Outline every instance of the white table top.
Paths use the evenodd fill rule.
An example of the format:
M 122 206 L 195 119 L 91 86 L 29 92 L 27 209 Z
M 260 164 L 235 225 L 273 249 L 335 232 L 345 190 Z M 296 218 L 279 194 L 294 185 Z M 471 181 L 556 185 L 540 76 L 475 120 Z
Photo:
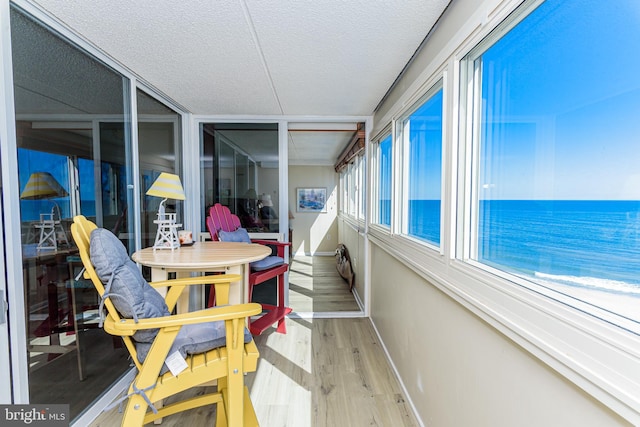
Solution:
M 132 259 L 140 264 L 154 268 L 161 268 L 171 271 L 187 270 L 192 271 L 205 271 L 209 269 L 245 264 L 263 259 L 271 254 L 271 249 L 265 245 L 255 244 L 224 242 L 210 242 L 197 242 L 192 246 L 183 246 L 174 250 L 146 248 L 136 252 L 132 255 Z

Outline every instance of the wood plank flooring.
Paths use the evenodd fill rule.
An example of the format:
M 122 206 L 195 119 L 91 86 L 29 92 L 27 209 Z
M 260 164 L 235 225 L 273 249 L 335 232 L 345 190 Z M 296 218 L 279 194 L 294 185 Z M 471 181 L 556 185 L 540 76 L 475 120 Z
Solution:
M 297 313 L 312 313 L 354 311 L 361 311 L 347 283 L 339 274 L 336 268 L 335 256 L 310 256 L 296 255 L 290 264 L 289 281 L 289 306 Z
M 246 375 L 246 381 L 251 391 L 251 396 L 260 424 L 265 427 L 278 427 L 282 426 L 303 427 L 418 426 L 417 422 L 388 363 L 369 319 L 365 318 L 348 318 L 344 319 L 287 319 L 288 334 L 282 335 L 271 329 L 255 339 L 261 353 L 257 372 Z M 215 408 L 205 407 L 163 419 L 162 425 L 166 427 L 215 425 Z M 121 415 L 116 408 L 103 414 L 93 423 L 93 427 L 120 426 Z M 187 392 L 191 395 L 203 392 L 201 388 Z
M 389 365 L 369 319 L 365 318 L 321 319 L 292 318 L 286 320 L 288 331 L 286 335 L 276 333 L 274 328 L 255 338 L 260 354 L 258 370 L 245 376 L 260 424 L 267 427 L 278 426 L 304 427 L 413 426 L 418 425 L 410 408 Z M 296 255 L 291 263 L 289 276 L 290 288 L 289 304 L 296 313 L 361 311 L 347 284 L 339 275 L 335 266 L 335 258 L 327 256 L 315 257 Z M 206 407 L 164 419 L 162 425 L 168 427 L 188 425 L 196 426 L 215 425 L 215 408 Z M 93 423 L 93 427 L 120 426 L 121 417 L 116 408 L 102 415 Z M 204 393 L 204 387 L 183 393 L 190 396 Z

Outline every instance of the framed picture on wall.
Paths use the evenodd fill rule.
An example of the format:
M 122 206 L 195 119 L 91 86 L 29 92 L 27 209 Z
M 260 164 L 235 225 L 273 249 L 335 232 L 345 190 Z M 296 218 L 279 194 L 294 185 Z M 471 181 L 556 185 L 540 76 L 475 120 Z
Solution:
M 327 198 L 327 192 L 326 188 L 305 188 L 296 188 L 296 200 L 297 212 L 318 212 L 322 213 L 327 212 L 326 206 Z

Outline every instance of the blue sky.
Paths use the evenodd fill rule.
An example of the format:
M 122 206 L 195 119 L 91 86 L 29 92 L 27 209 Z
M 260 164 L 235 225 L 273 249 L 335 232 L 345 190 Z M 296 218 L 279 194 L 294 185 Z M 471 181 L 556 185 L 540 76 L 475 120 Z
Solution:
M 413 113 L 410 118 L 410 132 L 409 179 L 409 199 L 418 199 L 437 200 L 441 199 L 442 153 L 442 139 L 443 91 L 441 88 Z
M 640 3 L 636 0 L 619 0 L 612 2 L 589 0 L 550 0 L 542 6 L 482 55 L 483 87 L 483 116 L 488 123 L 484 129 L 485 142 L 481 167 L 492 172 L 481 174 L 481 199 L 531 199 L 640 200 L 640 48 Z

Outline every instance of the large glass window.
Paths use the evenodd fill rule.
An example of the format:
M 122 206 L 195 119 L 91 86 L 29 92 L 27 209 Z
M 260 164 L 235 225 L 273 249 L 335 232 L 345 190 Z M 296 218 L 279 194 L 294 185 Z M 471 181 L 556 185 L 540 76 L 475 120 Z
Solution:
M 358 216 L 357 214 L 359 220 L 364 220 L 365 216 L 366 187 L 366 163 L 364 155 L 360 155 L 356 157 L 357 173 L 357 194 L 358 200 L 357 199 L 358 209 L 357 207 Z
M 201 176 L 203 192 L 203 205 L 207 214 L 210 207 L 217 203 L 227 206 L 240 219 L 242 226 L 252 232 L 280 232 L 279 183 L 278 123 L 207 123 L 201 125 Z M 206 230 L 203 214 L 202 231 Z
M 159 175 L 164 172 L 180 175 L 180 156 L 182 143 L 181 134 L 181 115 L 140 90 L 137 90 L 138 126 L 138 140 L 141 178 L 141 211 L 142 247 L 149 247 L 154 245 L 157 230 L 157 226 L 153 221 L 157 219 L 157 212 L 162 199 L 145 194 Z M 168 199 L 165 203 L 166 212 L 176 212 L 178 221 L 182 223 L 183 211 L 183 201 Z
M 341 173 L 341 177 L 343 188 L 343 198 L 346 205 L 342 208 L 342 212 L 355 219 L 364 220 L 365 216 L 366 178 L 366 162 L 363 155 L 358 155 L 353 158 L 346 166 Z
M 375 195 L 376 204 L 374 208 L 374 221 L 380 225 L 391 226 L 391 215 L 392 161 L 392 136 L 389 134 L 378 142 L 374 156 L 376 164 L 376 172 L 375 178 L 376 184 L 374 189 L 376 196 Z
M 404 181 L 406 192 L 404 207 L 406 214 L 402 225 L 403 233 L 416 237 L 439 247 L 440 241 L 442 150 L 443 95 L 441 83 L 430 91 L 422 102 L 402 122 L 402 130 L 406 167 Z
M 640 156 L 637 139 L 640 134 L 640 56 L 635 54 L 640 36 L 637 0 L 618 1 L 613 8 L 609 3 L 593 0 L 546 1 L 501 38 L 471 57 L 469 75 L 476 78 L 474 140 L 473 205 L 471 258 L 487 265 L 636 321 L 640 321 Z
M 355 218 L 357 207 L 357 170 L 355 162 L 355 158 L 354 161 L 350 162 L 347 167 L 347 175 L 348 189 L 347 193 L 348 199 L 348 215 Z

